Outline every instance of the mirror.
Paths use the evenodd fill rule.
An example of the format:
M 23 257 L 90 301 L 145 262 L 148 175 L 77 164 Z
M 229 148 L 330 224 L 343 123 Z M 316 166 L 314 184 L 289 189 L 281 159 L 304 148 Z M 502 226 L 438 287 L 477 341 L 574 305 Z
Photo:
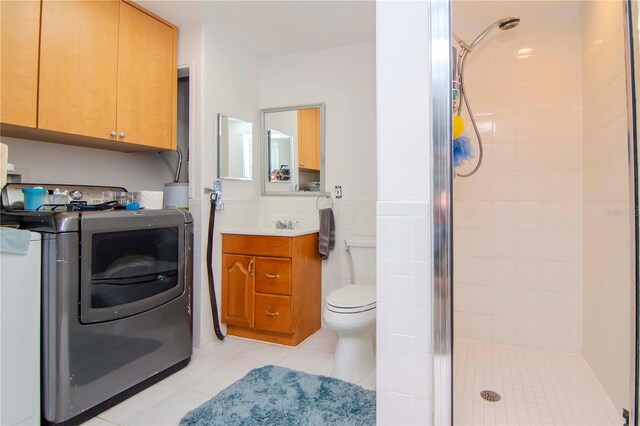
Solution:
M 316 195 L 324 190 L 324 103 L 308 105 L 266 109 L 261 111 L 262 167 L 261 173 L 262 189 L 262 195 Z
M 253 150 L 252 137 L 252 123 L 226 116 L 222 114 L 218 114 L 218 173 L 217 177 L 221 179 L 252 180 L 253 167 L 252 162 L 252 154 Z

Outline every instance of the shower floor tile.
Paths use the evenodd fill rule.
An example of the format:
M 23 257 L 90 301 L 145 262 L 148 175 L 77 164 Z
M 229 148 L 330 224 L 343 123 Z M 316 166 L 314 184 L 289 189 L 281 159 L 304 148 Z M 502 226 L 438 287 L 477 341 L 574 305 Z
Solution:
M 554 352 L 456 339 L 454 347 L 454 425 L 621 425 L 623 420 L 582 355 Z M 481 390 L 491 390 L 501 394 L 501 400 L 497 402 L 484 401 L 480 396 Z

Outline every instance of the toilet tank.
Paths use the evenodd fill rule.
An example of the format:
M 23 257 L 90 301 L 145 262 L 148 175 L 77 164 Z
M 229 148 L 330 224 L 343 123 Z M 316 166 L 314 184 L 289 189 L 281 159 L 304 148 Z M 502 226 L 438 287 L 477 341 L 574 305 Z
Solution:
M 363 285 L 376 285 L 376 258 L 375 239 L 371 237 L 354 237 L 344 239 L 350 254 L 353 270 L 353 283 Z

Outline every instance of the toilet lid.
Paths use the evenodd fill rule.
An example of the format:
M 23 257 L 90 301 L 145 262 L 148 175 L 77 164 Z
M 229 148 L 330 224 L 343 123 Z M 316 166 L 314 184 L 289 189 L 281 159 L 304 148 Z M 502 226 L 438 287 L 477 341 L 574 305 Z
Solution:
M 346 310 L 353 309 L 362 310 L 375 308 L 376 302 L 376 287 L 373 286 L 351 284 L 331 292 L 327 297 L 327 303 L 330 307 L 337 308 L 341 310 L 346 309 Z

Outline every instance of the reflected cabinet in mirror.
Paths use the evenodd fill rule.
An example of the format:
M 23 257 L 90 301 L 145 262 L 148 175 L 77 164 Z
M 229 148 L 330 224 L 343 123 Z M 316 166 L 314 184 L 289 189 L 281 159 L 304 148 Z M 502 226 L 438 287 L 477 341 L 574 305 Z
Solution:
M 261 111 L 262 169 L 262 193 L 266 195 L 309 195 L 324 191 L 324 103 L 308 105 L 265 109 Z
M 226 116 L 218 113 L 218 178 L 225 179 L 248 180 L 252 180 L 252 123 Z

